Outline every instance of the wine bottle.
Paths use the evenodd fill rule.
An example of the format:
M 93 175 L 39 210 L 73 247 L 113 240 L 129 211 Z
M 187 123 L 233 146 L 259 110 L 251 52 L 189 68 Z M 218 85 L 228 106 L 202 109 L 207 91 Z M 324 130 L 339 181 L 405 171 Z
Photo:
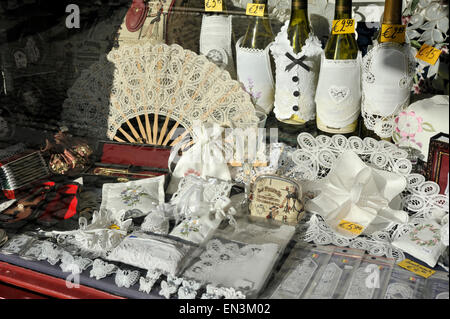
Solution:
M 287 34 L 293 53 L 298 54 L 302 51 L 303 46 L 310 35 L 311 29 L 310 23 L 308 17 L 308 12 L 307 8 L 308 2 L 307 0 L 292 0 L 291 5 L 291 14 L 287 30 Z M 278 119 L 279 122 L 278 126 L 283 132 L 292 133 L 307 130 L 307 126 L 312 126 L 307 124 L 307 122 L 296 114 L 294 114 L 288 119 L 282 120 Z M 300 103 L 300 99 L 294 106 L 295 109 L 300 109 L 303 107 Z M 301 86 L 300 80 L 298 76 L 294 76 L 293 79 Z M 285 70 L 278 70 L 278 72 L 285 72 Z M 314 123 L 309 123 L 313 125 L 314 127 Z
M 245 34 L 240 47 L 251 48 L 264 50 L 273 40 L 274 36 L 268 15 L 268 0 L 252 0 L 254 1 L 251 3 L 264 5 L 264 13 L 262 17 L 258 16 L 247 16 L 249 23 Z
M 333 31 L 325 47 L 325 56 L 327 59 L 340 60 L 356 59 L 358 54 L 358 48 L 354 33 L 344 34 L 333 34 Z M 352 0 L 336 0 L 335 9 L 335 13 L 334 20 L 347 19 L 352 19 Z
M 358 117 L 351 123 L 338 128 L 335 124 L 326 123 L 321 119 L 320 114 L 328 113 L 329 120 L 332 117 L 334 123 L 343 122 L 340 117 L 345 115 L 346 118 L 354 118 L 355 111 L 359 116 L 360 107 L 359 102 L 360 96 L 359 81 L 359 71 L 357 72 L 358 76 L 358 80 L 354 79 L 348 79 L 344 69 L 342 69 L 341 80 L 348 81 L 358 81 L 357 86 L 353 83 L 355 89 L 353 94 L 358 100 L 358 107 L 356 111 L 354 103 L 345 98 L 349 95 L 347 86 L 347 91 L 343 91 L 343 85 L 337 81 L 333 87 L 326 87 L 329 93 L 333 92 L 335 95 L 335 100 L 344 99 L 344 101 L 339 102 L 339 110 L 336 106 L 334 110 L 329 109 L 326 111 L 319 109 L 323 107 L 323 103 L 317 103 L 317 128 L 321 134 L 329 135 L 334 134 L 352 135 L 357 131 L 358 123 Z M 343 60 L 354 60 L 354 64 L 348 63 L 347 67 L 354 71 L 361 66 L 357 60 L 359 52 L 358 47 L 354 33 L 334 34 L 333 29 L 327 42 L 324 51 L 325 63 L 338 65 Z M 335 5 L 335 11 L 334 20 L 352 19 L 352 0 L 336 0 Z M 335 60 L 336 63 L 331 62 L 326 60 Z M 338 77 L 334 73 L 332 77 Z M 322 82 L 319 80 L 319 87 Z M 340 66 L 344 67 L 345 63 Z
M 363 63 L 368 67 L 363 71 L 362 82 L 362 115 L 365 121 L 361 126 L 361 135 L 364 137 L 371 137 L 379 140 L 381 139 L 390 141 L 393 133 L 395 118 L 401 110 L 409 105 L 409 93 L 412 82 L 409 75 L 410 71 L 410 64 L 414 62 L 410 52 L 409 44 L 405 43 L 404 28 L 401 21 L 402 15 L 402 0 L 385 0 L 385 5 L 381 27 L 375 44 L 371 50 L 364 56 Z
M 274 98 L 274 73 L 275 67 L 274 62 L 270 55 L 270 44 L 274 41 L 274 36 L 268 14 L 268 0 L 253 0 L 249 8 L 258 8 L 262 9 L 261 16 L 247 14 L 248 26 L 245 35 L 239 39 L 236 45 L 236 62 L 238 79 L 243 85 L 245 89 L 249 94 L 256 109 L 262 111 L 268 115 L 273 108 Z M 252 13 L 258 13 L 260 12 L 252 9 Z

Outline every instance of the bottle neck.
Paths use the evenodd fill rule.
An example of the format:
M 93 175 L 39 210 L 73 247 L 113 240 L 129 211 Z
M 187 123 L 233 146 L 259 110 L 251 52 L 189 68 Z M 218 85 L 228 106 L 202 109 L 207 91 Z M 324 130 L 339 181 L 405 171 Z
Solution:
M 350 0 L 336 0 L 335 9 L 335 14 L 334 18 L 335 20 L 342 19 L 350 19 L 352 16 L 352 1 Z
M 402 0 L 385 0 L 385 4 L 383 16 L 383 24 L 401 24 L 402 12 Z
M 254 16 L 247 16 L 249 22 L 248 26 L 247 31 L 242 42 L 242 47 L 264 49 L 268 46 L 267 45 L 273 41 L 274 36 L 269 19 L 268 14 L 268 0 L 253 0 L 252 3 L 265 5 L 264 10 L 264 17 Z
M 291 24 L 297 22 L 296 24 L 298 24 L 297 20 L 298 21 L 308 21 L 308 17 L 307 2 L 306 0 L 292 0 L 291 11 L 291 17 L 290 22 Z
M 307 7 L 307 0 L 292 0 L 291 11 L 291 16 L 287 32 L 290 43 L 295 53 L 299 53 L 306 41 L 309 36 L 310 30 Z

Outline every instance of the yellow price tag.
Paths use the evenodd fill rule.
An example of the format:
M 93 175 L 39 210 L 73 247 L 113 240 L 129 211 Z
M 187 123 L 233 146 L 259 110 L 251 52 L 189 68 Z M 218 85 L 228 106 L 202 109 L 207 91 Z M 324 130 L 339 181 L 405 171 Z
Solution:
M 381 31 L 381 37 L 380 41 L 383 43 L 385 42 L 389 42 L 404 43 L 405 41 L 405 36 L 406 26 L 404 25 L 398 25 L 382 24 Z
M 247 6 L 246 11 L 246 15 L 263 17 L 264 16 L 265 4 L 248 3 Z
M 108 228 L 116 230 L 120 230 L 120 227 L 118 225 L 114 224 L 113 224 Z
M 223 10 L 222 4 L 222 0 L 205 0 L 205 11 L 210 12 L 222 12 Z
M 338 227 L 357 235 L 361 234 L 363 232 L 364 228 L 364 227 L 358 224 L 352 222 L 344 221 L 346 220 L 341 220 L 338 225 Z
M 404 260 L 397 264 L 399 266 L 412 272 L 417 275 L 421 276 L 425 278 L 428 278 L 436 272 L 435 270 L 430 269 L 415 262 L 409 259 L 404 259 Z
M 355 33 L 355 25 L 356 23 L 354 19 L 340 19 L 338 20 L 333 20 L 332 27 L 332 34 L 348 34 Z
M 416 59 L 417 58 L 430 64 L 433 65 L 436 63 L 442 51 L 426 44 L 423 44 L 422 46 L 416 55 Z

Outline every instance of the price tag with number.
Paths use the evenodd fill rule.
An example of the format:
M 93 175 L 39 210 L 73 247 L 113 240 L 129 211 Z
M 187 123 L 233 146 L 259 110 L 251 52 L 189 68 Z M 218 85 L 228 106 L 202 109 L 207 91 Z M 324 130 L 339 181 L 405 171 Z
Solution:
M 247 15 L 263 17 L 264 16 L 265 4 L 263 4 L 249 3 L 248 5 L 247 3 L 246 14 Z
M 205 0 L 205 11 L 210 12 L 222 12 L 223 10 L 222 4 L 222 0 Z
M 358 235 L 362 233 L 364 229 L 364 227 L 356 223 L 351 222 L 343 220 L 341 220 L 338 225 L 339 228 L 343 229 L 352 233 L 356 235 Z
M 354 19 L 340 19 L 338 20 L 333 20 L 332 29 L 332 34 L 348 34 L 355 33 L 355 25 L 356 23 Z
M 406 26 L 404 25 L 398 25 L 382 24 L 381 33 L 381 42 L 389 42 L 404 43 L 405 41 L 405 36 Z
M 426 44 L 423 44 L 415 57 L 432 65 L 436 63 L 442 51 Z
M 430 269 L 415 262 L 409 259 L 405 259 L 399 263 L 398 262 L 398 266 L 399 266 L 425 278 L 427 278 L 434 274 L 435 270 Z

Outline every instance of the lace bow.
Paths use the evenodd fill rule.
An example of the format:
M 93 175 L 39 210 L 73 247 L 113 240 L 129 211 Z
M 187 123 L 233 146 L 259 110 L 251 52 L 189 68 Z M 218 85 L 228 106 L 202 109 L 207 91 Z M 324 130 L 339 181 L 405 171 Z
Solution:
M 327 223 L 332 229 L 344 237 L 353 238 L 364 232 L 369 225 L 376 227 L 384 223 L 384 228 L 392 222 L 405 224 L 408 220 L 408 216 L 405 212 L 392 209 L 388 206 L 392 199 L 401 193 L 407 187 L 405 178 L 397 174 L 370 168 L 352 151 L 346 151 L 339 158 L 326 178 L 316 184 L 317 190 L 321 191 L 320 195 L 306 203 L 306 209 L 323 217 Z

